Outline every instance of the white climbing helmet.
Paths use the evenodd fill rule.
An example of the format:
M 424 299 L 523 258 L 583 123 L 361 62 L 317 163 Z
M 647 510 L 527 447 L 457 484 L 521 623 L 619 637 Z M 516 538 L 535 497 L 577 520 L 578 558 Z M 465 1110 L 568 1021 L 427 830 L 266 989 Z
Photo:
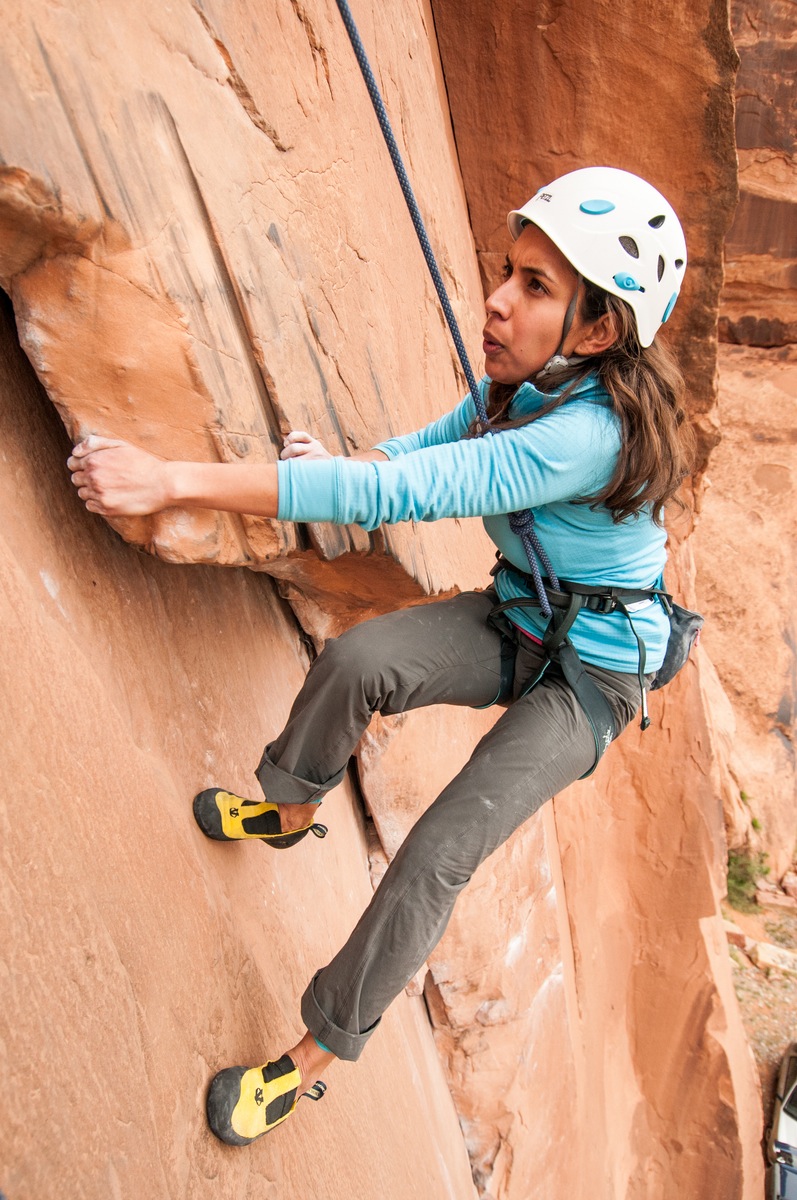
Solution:
M 684 235 L 676 213 L 660 193 L 648 182 L 624 170 L 606 167 L 590 167 L 570 172 L 544 187 L 520 209 L 510 212 L 507 221 L 513 240 L 519 236 L 525 224 L 533 223 L 552 240 L 576 270 L 586 279 L 627 302 L 635 314 L 640 345 L 649 347 L 661 325 L 669 318 L 680 290 L 687 258 Z

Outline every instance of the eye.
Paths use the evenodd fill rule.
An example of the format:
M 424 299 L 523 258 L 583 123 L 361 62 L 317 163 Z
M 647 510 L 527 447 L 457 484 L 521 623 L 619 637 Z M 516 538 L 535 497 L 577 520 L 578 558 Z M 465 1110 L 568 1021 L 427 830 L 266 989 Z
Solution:
M 540 294 L 547 294 L 547 289 L 545 286 L 537 276 L 532 275 L 529 279 L 528 287 L 533 293 Z
M 502 269 L 502 278 L 506 280 L 511 277 L 512 273 L 512 265 L 509 259 L 507 258 L 504 263 Z

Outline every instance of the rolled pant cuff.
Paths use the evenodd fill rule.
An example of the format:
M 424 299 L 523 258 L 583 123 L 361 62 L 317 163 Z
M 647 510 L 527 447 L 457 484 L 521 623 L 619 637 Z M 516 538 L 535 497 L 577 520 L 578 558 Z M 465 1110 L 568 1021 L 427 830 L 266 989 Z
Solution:
M 345 766 L 331 779 L 322 784 L 303 779 L 284 770 L 274 764 L 269 757 L 270 746 L 266 746 L 255 773 L 267 800 L 276 804 L 302 804 L 312 802 L 321 802 L 327 793 L 342 782 L 346 772 Z
M 368 1039 L 380 1023 L 381 1017 L 363 1034 L 353 1034 L 341 1029 L 331 1021 L 319 1006 L 315 996 L 314 986 L 317 974 L 308 986 L 301 1000 L 301 1015 L 306 1027 L 316 1040 L 321 1042 L 338 1058 L 348 1061 L 357 1061 L 365 1046 Z

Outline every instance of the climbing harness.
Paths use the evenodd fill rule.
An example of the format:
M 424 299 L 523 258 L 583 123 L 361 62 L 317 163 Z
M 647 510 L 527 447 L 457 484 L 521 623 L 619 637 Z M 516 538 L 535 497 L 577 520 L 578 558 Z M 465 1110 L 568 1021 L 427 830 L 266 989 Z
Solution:
M 515 240 L 527 223 L 533 222 L 555 242 L 575 268 L 579 280 L 589 278 L 605 290 L 624 299 L 634 311 L 641 346 L 649 346 L 659 326 L 668 320 L 678 295 L 686 261 L 686 246 L 676 213 L 656 189 L 638 177 L 613 168 L 594 167 L 569 173 L 540 191 L 523 208 L 509 213 L 508 225 Z M 538 607 L 549 622 L 541 641 L 548 658 L 536 677 L 524 686 L 524 695 L 538 683 L 550 663 L 557 663 L 590 723 L 595 742 L 596 756 L 590 775 L 617 732 L 610 704 L 587 672 L 568 634 L 581 608 L 602 613 L 623 612 L 637 643 L 643 731 L 649 726 L 645 680 L 645 646 L 634 625 L 628 606 L 647 600 L 658 600 L 667 612 L 671 629 L 665 659 L 651 687 L 661 687 L 683 666 L 704 622 L 701 616 L 676 606 L 663 587 L 648 589 L 594 587 L 558 578 L 535 530 L 532 510 L 508 513 L 509 528 L 521 541 L 529 563 L 528 575 L 500 556 L 493 571 L 512 570 L 534 594 L 498 604 L 488 617 L 507 639 L 503 613 L 517 607 Z M 477 414 L 476 434 L 494 436 L 484 399 L 475 378 L 388 115 L 347 1 L 336 0 L 369 94 L 461 364 Z M 559 349 L 542 370 L 547 372 L 570 361 L 562 357 L 563 344 L 575 311 L 578 289 L 567 312 Z M 583 270 L 596 244 L 600 253 L 600 270 Z M 502 678 L 510 656 L 502 650 Z M 663 310 L 660 303 L 665 290 L 668 296 Z
M 520 694 L 524 695 L 536 685 L 550 662 L 557 663 L 585 713 L 592 729 L 596 748 L 596 760 L 587 775 L 591 774 L 616 733 L 613 715 L 605 696 L 584 670 L 584 665 L 567 635 L 581 609 L 604 614 L 620 611 L 625 617 L 637 644 L 638 654 L 638 676 L 641 700 L 641 730 L 646 730 L 650 724 L 647 706 L 645 671 L 646 647 L 634 624 L 632 606 L 649 601 L 658 601 L 668 615 L 671 630 L 664 662 L 649 686 L 654 690 L 669 682 L 685 663 L 703 625 L 703 616 L 677 606 L 665 588 L 637 589 L 587 585 L 575 581 L 561 580 L 559 589 L 553 588 L 548 580 L 542 580 L 542 586 L 553 614 L 541 639 L 548 660 L 536 677 L 526 682 Z M 507 630 L 501 619 L 502 614 L 519 607 L 541 607 L 538 595 L 509 599 L 498 604 L 490 611 L 489 620 L 506 637 L 516 637 L 514 629 Z M 529 589 L 536 581 L 499 554 L 491 575 L 505 569 L 520 578 Z

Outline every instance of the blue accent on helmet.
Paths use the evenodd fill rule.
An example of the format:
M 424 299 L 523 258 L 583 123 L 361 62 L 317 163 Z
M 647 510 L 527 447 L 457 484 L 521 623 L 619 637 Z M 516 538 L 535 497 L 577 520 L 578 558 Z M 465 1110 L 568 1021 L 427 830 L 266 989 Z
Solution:
M 615 204 L 608 200 L 596 199 L 583 201 L 579 206 L 581 211 L 589 215 L 603 215 L 615 209 Z
M 642 291 L 644 290 L 634 277 L 627 273 L 622 272 L 614 275 L 613 278 L 618 287 L 627 291 Z
M 676 292 L 671 297 L 668 303 L 662 318 L 662 324 L 666 323 L 670 316 L 676 302 L 678 293 Z

